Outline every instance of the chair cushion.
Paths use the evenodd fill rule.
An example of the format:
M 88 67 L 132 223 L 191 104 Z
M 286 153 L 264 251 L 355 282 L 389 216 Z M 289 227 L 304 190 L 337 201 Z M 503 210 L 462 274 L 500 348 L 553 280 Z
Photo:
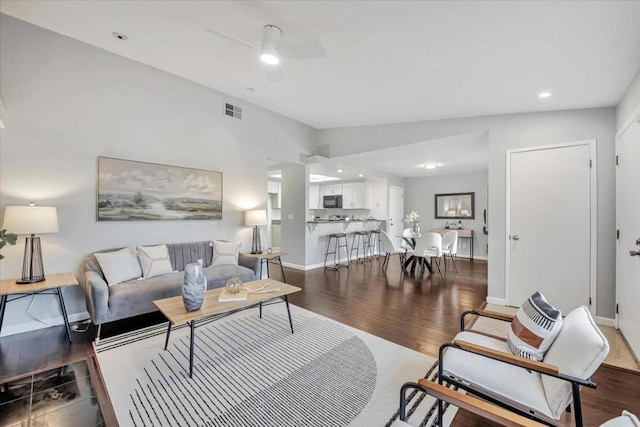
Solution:
M 550 412 L 542 385 L 540 374 L 509 364 L 457 349 L 448 348 L 443 356 L 442 365 L 444 371 L 474 386 L 473 387 L 527 411 L 532 410 L 537 413 L 549 416 Z M 480 334 L 465 331 L 457 334 L 454 340 L 465 341 L 510 354 L 510 351 L 506 342 Z
M 564 320 L 563 326 L 554 343 L 545 355 L 544 362 L 559 367 L 559 373 L 583 379 L 587 379 L 593 374 L 603 361 L 609 352 L 608 342 L 596 325 L 588 310 L 584 305 L 570 312 Z M 572 399 L 572 390 L 569 382 L 543 375 L 542 381 L 548 403 L 555 419 L 559 418 Z
M 634 415 L 629 412 L 623 411 L 621 416 L 615 418 L 606 422 L 600 426 L 602 427 L 640 427 L 640 420 Z
M 562 319 L 561 312 L 550 304 L 547 301 L 540 292 L 535 292 L 532 296 L 528 298 L 520 308 L 512 322 L 507 337 L 507 341 L 511 352 L 515 355 L 539 361 L 543 360 L 545 353 L 556 338 L 562 326 Z

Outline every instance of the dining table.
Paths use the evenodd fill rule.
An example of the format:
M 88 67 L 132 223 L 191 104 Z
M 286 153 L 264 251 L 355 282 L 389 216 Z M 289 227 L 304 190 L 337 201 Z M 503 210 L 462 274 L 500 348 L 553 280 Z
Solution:
M 414 275 L 419 265 L 425 268 L 431 273 L 433 272 L 431 264 L 427 257 L 422 257 L 411 255 L 405 259 L 403 266 L 404 269 Z M 403 236 L 395 236 L 403 239 L 413 250 L 415 247 L 418 239 L 421 235 Z

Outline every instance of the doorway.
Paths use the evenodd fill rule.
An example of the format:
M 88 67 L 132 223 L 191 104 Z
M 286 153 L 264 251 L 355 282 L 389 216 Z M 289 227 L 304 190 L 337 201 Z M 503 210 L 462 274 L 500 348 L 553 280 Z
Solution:
M 389 222 L 388 233 L 392 240 L 400 246 L 402 241 L 401 237 L 396 237 L 402 235 L 403 229 L 403 218 L 404 220 L 403 201 L 404 197 L 403 192 L 403 188 L 394 186 L 389 186 Z
M 582 304 L 588 306 L 595 317 L 596 251 L 596 198 L 595 141 L 580 142 L 507 151 L 506 233 L 507 237 L 506 266 L 506 294 L 509 305 L 519 306 L 536 291 L 541 291 L 550 302 L 565 314 Z
M 616 256 L 617 264 L 617 278 L 616 291 L 618 328 L 625 337 L 637 359 L 640 355 L 640 311 L 638 307 L 640 303 L 640 192 L 640 146 L 640 113 L 621 130 L 616 139 L 616 158 L 617 224 L 618 236 Z

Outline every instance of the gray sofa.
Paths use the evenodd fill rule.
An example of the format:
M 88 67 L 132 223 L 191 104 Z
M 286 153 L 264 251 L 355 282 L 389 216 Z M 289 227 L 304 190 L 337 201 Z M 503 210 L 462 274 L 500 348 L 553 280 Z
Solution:
M 88 255 L 84 261 L 85 276 L 84 281 L 84 288 L 86 295 L 86 304 L 93 323 L 100 326 L 105 323 L 155 311 L 157 307 L 153 304 L 154 300 L 180 295 L 185 265 L 202 260 L 208 289 L 224 286 L 230 277 L 237 276 L 244 282 L 255 280 L 259 273 L 259 262 L 257 258 L 247 256 L 240 253 L 239 258 L 239 265 L 223 265 L 211 266 L 213 248 L 210 245 L 210 241 L 202 241 L 173 244 L 167 244 L 170 260 L 173 268 L 176 272 L 162 275 L 143 280 L 132 280 L 110 286 L 108 286 L 102 271 L 94 255 Z M 108 252 L 123 249 L 117 248 L 97 252 Z

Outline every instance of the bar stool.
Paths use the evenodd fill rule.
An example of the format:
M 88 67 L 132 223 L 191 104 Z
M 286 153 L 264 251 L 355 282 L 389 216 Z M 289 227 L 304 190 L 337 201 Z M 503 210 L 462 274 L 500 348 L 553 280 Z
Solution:
M 328 239 L 326 251 L 325 255 L 324 268 L 327 269 L 337 271 L 341 267 L 349 268 L 349 252 L 346 233 L 332 233 L 328 235 Z M 340 248 L 344 248 L 347 259 L 347 264 L 340 263 L 340 253 L 339 255 Z M 327 259 L 330 254 L 333 254 L 334 258 L 334 262 L 333 266 L 327 266 Z M 334 250 L 330 251 L 332 241 L 334 244 Z M 341 239 L 344 239 L 344 244 L 342 244 Z
M 370 252 L 372 257 L 377 258 L 381 255 L 376 255 L 376 241 L 377 243 L 378 254 L 382 251 L 382 245 L 381 232 L 378 228 L 374 230 L 370 230 L 369 243 L 369 248 L 368 248 Z
M 360 262 L 371 261 L 370 257 L 368 256 L 368 252 L 370 245 L 370 232 L 366 230 L 362 230 L 353 232 L 353 238 L 351 251 L 350 256 L 352 260 L 354 249 L 355 251 L 356 260 Z M 363 255 L 361 259 L 359 255 L 360 247 L 362 247 Z

